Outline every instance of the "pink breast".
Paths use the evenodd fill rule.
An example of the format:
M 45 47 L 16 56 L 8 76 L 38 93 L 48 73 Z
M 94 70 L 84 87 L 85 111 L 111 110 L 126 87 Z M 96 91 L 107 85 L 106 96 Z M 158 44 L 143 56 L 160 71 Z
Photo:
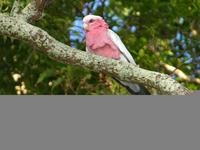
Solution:
M 118 49 L 107 34 L 107 32 L 99 30 L 94 31 L 96 32 L 90 32 L 86 33 L 86 44 L 90 51 L 91 52 L 98 55 L 106 57 L 115 59 L 119 59 L 120 57 L 120 51 Z
M 115 59 L 119 59 L 120 57 L 120 52 L 117 50 L 111 48 L 110 45 L 106 44 L 104 46 L 96 49 L 93 49 L 92 52 L 98 55 L 106 57 Z

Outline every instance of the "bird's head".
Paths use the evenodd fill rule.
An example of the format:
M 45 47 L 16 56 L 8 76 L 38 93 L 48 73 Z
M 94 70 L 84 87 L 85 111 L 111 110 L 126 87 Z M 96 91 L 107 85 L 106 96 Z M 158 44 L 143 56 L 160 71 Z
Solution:
M 83 27 L 85 31 L 87 31 L 95 29 L 99 27 L 108 28 L 108 25 L 107 24 L 101 16 L 92 15 L 88 15 L 84 17 L 83 20 Z

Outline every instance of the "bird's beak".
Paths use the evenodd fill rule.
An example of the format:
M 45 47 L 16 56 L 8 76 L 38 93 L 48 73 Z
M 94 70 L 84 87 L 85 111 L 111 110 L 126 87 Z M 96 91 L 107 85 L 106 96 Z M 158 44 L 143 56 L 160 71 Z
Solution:
M 88 26 L 85 22 L 83 25 L 84 30 L 87 30 L 88 28 Z

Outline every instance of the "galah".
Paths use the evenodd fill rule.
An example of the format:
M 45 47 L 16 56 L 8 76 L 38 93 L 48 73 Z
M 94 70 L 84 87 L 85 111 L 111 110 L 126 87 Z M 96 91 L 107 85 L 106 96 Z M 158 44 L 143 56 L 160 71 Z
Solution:
M 128 62 L 136 65 L 136 64 L 133 58 L 122 42 L 120 38 L 114 31 L 110 30 L 108 25 L 105 21 L 101 16 L 92 15 L 88 15 L 83 18 L 83 25 L 85 33 L 86 39 L 86 51 L 91 53 L 105 57 L 110 58 L 117 60 Z M 128 90 L 131 94 L 142 95 L 146 95 L 150 94 L 144 86 L 138 84 L 125 81 L 122 81 L 115 77 L 112 77 Z

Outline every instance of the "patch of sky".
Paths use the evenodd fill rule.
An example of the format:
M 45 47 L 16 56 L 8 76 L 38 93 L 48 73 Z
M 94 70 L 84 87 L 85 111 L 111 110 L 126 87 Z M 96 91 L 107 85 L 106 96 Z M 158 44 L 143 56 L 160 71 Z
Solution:
M 134 26 L 131 26 L 130 30 L 132 33 L 136 32 L 137 28 L 137 27 L 133 25 Z
M 75 43 L 74 42 L 70 42 L 70 46 L 73 48 L 76 48 L 77 47 Z
M 110 2 L 111 1 L 107 0 L 104 2 L 104 4 L 106 7 L 109 6 Z
M 112 29 L 113 31 L 118 32 L 119 31 L 119 27 L 117 26 L 113 26 Z
M 75 21 L 73 23 L 72 27 L 71 27 L 69 32 L 70 36 L 70 40 L 72 41 L 71 44 L 72 48 L 73 47 L 77 46 L 72 42 L 75 41 L 82 42 L 84 38 L 84 31 L 82 25 L 83 21 L 82 23 L 82 18 L 77 17 Z
M 184 58 L 182 57 L 179 59 L 183 62 L 184 62 Z
M 187 53 L 189 52 L 184 52 L 183 57 L 180 58 L 181 61 L 185 63 L 183 64 L 188 64 L 192 62 L 194 60 L 191 58 L 191 54 Z M 177 55 L 177 56 L 180 55 L 179 51 Z
M 82 18 L 76 18 L 78 19 L 73 22 L 73 26 L 77 28 L 82 28 L 83 26 L 82 25 L 83 23 Z
M 180 41 L 183 49 L 187 49 L 186 38 L 185 36 L 178 31 L 177 30 L 176 37 L 175 38 L 170 40 L 170 44 L 173 46 L 175 46 L 175 50 L 180 50 L 179 45 L 178 47 L 175 43 L 175 41 Z
M 192 78 L 196 78 L 196 75 L 194 74 L 191 75 Z
M 176 56 L 180 56 L 180 52 L 176 52 Z
M 188 58 L 191 58 L 191 54 L 187 53 L 189 52 L 184 52 L 184 56 Z
M 113 21 L 116 21 L 120 18 L 118 16 L 114 15 L 112 18 Z
M 100 6 L 102 6 L 102 2 L 99 0 L 95 0 L 92 8 L 92 11 L 96 11 L 96 9 Z
M 192 63 L 193 59 L 191 58 L 187 60 L 183 63 L 185 64 L 189 64 Z
M 181 36 L 181 42 L 185 42 L 185 37 L 182 33 Z
M 184 42 L 182 42 L 182 45 L 183 49 L 186 49 L 187 47 L 186 43 Z
M 170 77 L 173 77 L 171 78 L 175 80 L 177 76 L 174 74 Z
M 199 61 L 200 63 L 200 56 L 198 56 L 197 58 L 196 56 L 196 61 Z M 200 65 L 200 64 L 199 63 L 199 65 Z
M 107 7 L 107 5 L 108 7 L 110 3 L 109 0 L 101 1 L 103 0 L 96 0 L 89 2 L 85 3 L 84 8 L 82 11 L 82 12 L 84 16 L 88 14 L 89 14 L 89 11 L 88 8 L 92 9 L 91 10 L 91 12 L 90 13 L 93 14 L 95 13 L 98 7 L 103 6 L 103 5 Z
M 178 31 L 176 35 L 176 40 L 180 41 L 181 39 L 181 33 Z
M 124 23 L 125 22 L 121 19 L 119 17 L 117 21 L 116 21 L 119 26 L 119 27 L 123 27 Z
M 82 14 L 85 16 L 88 14 L 88 10 L 89 9 L 85 8 L 82 10 Z
M 115 15 L 112 16 L 112 14 L 108 14 L 111 15 L 109 17 L 113 16 L 111 17 L 113 18 L 111 18 L 113 22 L 116 22 L 118 26 L 119 29 L 116 30 L 118 30 L 123 27 L 124 23 L 124 21 L 117 16 Z M 115 29 L 117 28 L 115 27 L 114 27 Z
M 196 67 L 198 69 L 200 69 L 200 64 L 197 64 Z

